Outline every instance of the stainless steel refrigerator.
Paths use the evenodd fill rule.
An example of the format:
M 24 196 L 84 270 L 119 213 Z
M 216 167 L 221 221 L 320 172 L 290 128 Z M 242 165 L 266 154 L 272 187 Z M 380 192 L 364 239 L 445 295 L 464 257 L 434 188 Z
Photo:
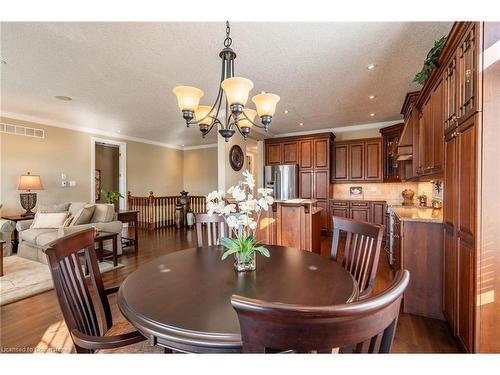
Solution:
M 298 186 L 298 165 L 294 164 L 290 164 L 286 165 L 281 165 L 265 166 L 264 171 L 264 177 L 265 187 L 273 189 L 273 198 L 281 200 L 296 199 L 299 197 Z

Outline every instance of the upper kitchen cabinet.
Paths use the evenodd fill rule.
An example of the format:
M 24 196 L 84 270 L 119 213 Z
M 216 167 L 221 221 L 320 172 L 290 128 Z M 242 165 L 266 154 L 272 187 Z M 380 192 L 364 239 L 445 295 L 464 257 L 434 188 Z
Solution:
M 332 182 L 340 183 L 345 182 L 362 182 L 366 181 L 375 182 L 382 182 L 383 178 L 382 147 L 382 138 L 371 138 L 367 139 L 360 139 L 349 141 L 336 142 L 334 146 L 334 153 L 335 157 L 334 164 L 334 171 L 332 174 Z
M 477 68 L 479 55 L 478 52 L 478 25 L 472 22 L 460 44 L 458 51 L 458 81 L 459 85 L 458 96 L 458 122 L 460 123 L 466 120 L 478 110 L 478 99 L 480 90 L 478 77 L 479 73 Z
M 383 159 L 383 182 L 397 182 L 401 181 L 398 160 L 398 146 L 404 124 L 402 123 L 379 129 L 383 139 L 382 143 Z
M 266 142 L 265 153 L 266 165 L 274 165 L 283 164 L 282 159 L 282 144 L 280 143 L 275 143 L 267 144 Z
M 282 145 L 282 160 L 283 164 L 297 164 L 298 162 L 298 143 L 295 141 L 287 141 L 289 142 L 284 142 Z
M 443 79 L 440 77 L 433 87 L 429 94 L 423 102 L 420 113 L 419 132 L 419 154 L 417 170 L 417 175 L 422 176 L 426 176 L 438 174 L 442 174 L 443 170 L 444 127 L 443 94 Z

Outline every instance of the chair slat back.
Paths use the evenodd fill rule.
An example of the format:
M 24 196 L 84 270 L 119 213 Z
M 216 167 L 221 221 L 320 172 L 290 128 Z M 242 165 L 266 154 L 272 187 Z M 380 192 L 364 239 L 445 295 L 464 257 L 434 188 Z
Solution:
M 221 237 L 231 237 L 231 233 L 229 228 L 225 222 L 223 217 L 215 214 L 211 216 L 207 214 L 196 214 L 196 224 L 197 246 L 213 246 L 218 245 Z M 206 236 L 206 245 L 203 240 Z M 206 231 L 202 230 L 205 225 Z
M 358 283 L 360 294 L 360 298 L 365 298 L 371 294 L 378 267 L 381 245 L 385 229 L 384 225 L 377 225 L 345 218 L 333 216 L 333 238 L 331 252 L 331 258 L 341 264 L 345 269 L 349 271 Z M 345 233 L 345 241 L 340 241 L 341 235 Z M 341 249 L 342 242 L 345 246 Z
M 49 244 L 46 252 L 58 300 L 67 326 L 70 332 L 77 330 L 87 335 L 94 336 L 102 336 L 112 325 L 112 318 L 111 311 L 107 297 L 105 293 L 101 275 L 98 264 L 94 246 L 94 228 L 86 230 L 69 235 L 56 240 Z M 100 327 L 97 318 L 95 306 L 87 283 L 84 276 L 79 256 L 82 251 L 88 268 L 92 286 L 97 297 L 96 302 L 100 315 Z M 92 352 L 86 349 L 81 348 L 75 345 L 77 352 Z
M 398 272 L 390 286 L 382 293 L 374 297 L 351 303 L 332 306 L 310 307 L 277 303 L 271 303 L 233 295 L 230 300 L 238 315 L 240 326 L 244 352 L 256 352 L 260 353 L 292 350 L 298 352 L 332 352 L 332 348 L 339 348 L 341 353 L 390 353 L 397 324 L 402 296 L 409 282 L 409 271 L 403 270 Z

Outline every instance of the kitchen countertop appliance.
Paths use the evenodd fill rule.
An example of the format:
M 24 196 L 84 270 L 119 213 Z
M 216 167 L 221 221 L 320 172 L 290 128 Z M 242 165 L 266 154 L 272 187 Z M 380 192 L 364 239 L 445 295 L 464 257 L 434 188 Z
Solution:
M 286 200 L 299 198 L 298 185 L 298 164 L 285 164 L 283 165 L 279 165 L 265 166 L 264 171 L 264 179 L 265 187 L 273 190 L 272 196 L 276 199 L 281 200 Z

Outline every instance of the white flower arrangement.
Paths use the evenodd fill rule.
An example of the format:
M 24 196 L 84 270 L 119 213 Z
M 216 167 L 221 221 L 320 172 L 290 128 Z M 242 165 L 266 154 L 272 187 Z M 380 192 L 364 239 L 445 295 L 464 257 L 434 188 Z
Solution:
M 247 170 L 242 174 L 246 179 L 237 185 L 229 188 L 227 192 L 237 203 L 227 203 L 224 199 L 224 190 L 213 191 L 207 195 L 207 212 L 210 216 L 216 214 L 223 217 L 228 226 L 234 235 L 234 239 L 226 237 L 221 238 L 220 243 L 228 249 L 221 258 L 224 259 L 231 254 L 237 253 L 242 260 L 249 259 L 256 250 L 263 255 L 269 257 L 269 250 L 262 246 L 257 246 L 254 237 L 258 224 L 262 210 L 267 211 L 269 206 L 273 204 L 272 189 L 262 188 L 258 188 L 257 193 L 261 196 L 257 198 L 252 194 L 255 188 L 255 180 L 252 174 Z

